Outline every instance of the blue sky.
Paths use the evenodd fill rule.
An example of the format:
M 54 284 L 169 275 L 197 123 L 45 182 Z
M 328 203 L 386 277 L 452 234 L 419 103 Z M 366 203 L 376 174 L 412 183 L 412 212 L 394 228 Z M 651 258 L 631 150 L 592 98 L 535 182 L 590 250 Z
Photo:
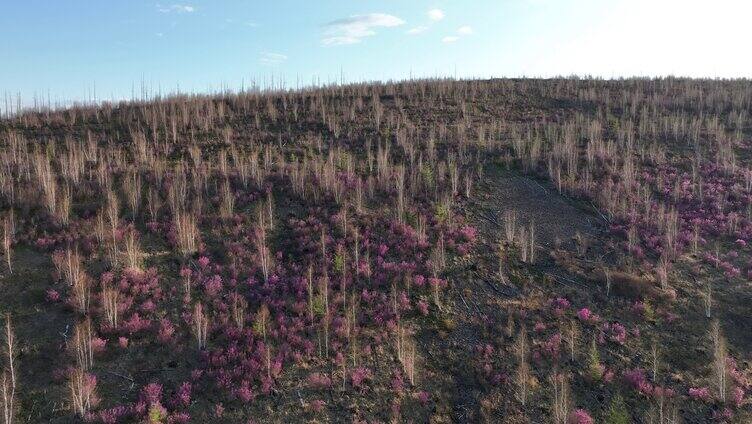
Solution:
M 260 84 L 283 80 L 288 87 L 313 81 L 399 79 L 411 76 L 453 76 L 457 77 L 591 75 L 604 77 L 671 74 L 695 76 L 752 77 L 752 57 L 745 53 L 752 35 L 747 20 L 752 14 L 752 7 L 742 0 L 695 1 L 691 0 L 346 0 L 298 1 L 185 0 L 173 1 L 4 0 L 0 20 L 0 93 L 20 93 L 27 105 L 35 95 L 56 101 L 88 99 L 95 90 L 98 100 L 128 98 L 144 82 L 154 91 L 204 91 L 247 86 L 254 80 Z

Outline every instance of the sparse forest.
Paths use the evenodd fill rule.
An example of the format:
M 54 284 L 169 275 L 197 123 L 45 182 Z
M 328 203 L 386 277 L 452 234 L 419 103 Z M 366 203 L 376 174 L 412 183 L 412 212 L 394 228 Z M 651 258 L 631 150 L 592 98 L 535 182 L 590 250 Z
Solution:
M 749 80 L 639 79 L 564 79 L 420 80 L 192 95 L 153 96 L 137 101 L 15 110 L 0 118 L 0 347 L 2 423 L 292 423 L 534 423 L 579 424 L 751 422 L 752 388 L 752 84 Z

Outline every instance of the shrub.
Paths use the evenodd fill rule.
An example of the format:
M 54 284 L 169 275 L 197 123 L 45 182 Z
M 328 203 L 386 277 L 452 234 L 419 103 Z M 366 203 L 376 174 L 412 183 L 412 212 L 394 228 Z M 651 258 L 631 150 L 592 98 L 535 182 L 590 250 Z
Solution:
M 588 412 L 582 409 L 577 409 L 572 411 L 570 415 L 568 420 L 570 424 L 593 424 L 594 422 L 593 418 L 589 414 Z
M 743 391 L 745 390 L 740 387 L 735 387 L 732 392 L 734 406 L 738 408 L 739 407 L 743 404 L 745 392 Z
M 688 393 L 691 398 L 695 400 L 698 400 L 706 402 L 710 400 L 711 397 L 709 389 L 707 387 L 697 388 L 691 387 L 693 388 L 689 388 Z
M 351 379 L 353 387 L 358 388 L 362 388 L 365 381 L 371 378 L 371 372 L 369 369 L 362 367 L 358 367 L 353 371 L 351 375 Z
M 148 424 L 157 424 L 162 423 L 167 416 L 167 412 L 165 408 L 159 403 L 155 403 L 149 407 L 148 416 Z
M 191 418 L 189 414 L 184 412 L 175 412 L 171 414 L 170 414 L 168 418 L 167 419 L 167 423 L 170 424 L 186 424 L 190 422 L 190 418 Z
M 417 308 L 422 315 L 424 316 L 428 316 L 429 312 L 429 308 L 428 303 L 423 300 L 419 300 L 417 304 Z
M 191 401 L 191 394 L 192 386 L 190 382 L 183 382 L 176 392 L 175 399 L 177 404 L 184 406 L 189 406 Z
M 101 353 L 105 351 L 107 341 L 98 337 L 96 337 L 91 339 L 91 348 L 94 353 Z
M 55 303 L 60 301 L 60 293 L 53 289 L 48 289 L 46 293 L 46 299 L 50 302 Z
M 645 370 L 641 368 L 633 368 L 635 369 L 628 370 L 623 373 L 623 376 L 626 383 L 634 389 L 644 394 L 650 395 L 653 390 L 653 386 L 649 383 L 645 374 Z
M 430 399 L 430 395 L 428 392 L 424 391 L 420 391 L 415 394 L 415 398 L 424 406 L 428 403 Z
M 623 399 L 620 394 L 618 394 L 612 398 L 609 408 L 605 415 L 604 420 L 604 424 L 631 424 L 632 420 L 627 410 Z
M 142 390 L 142 399 L 150 405 L 160 403 L 163 389 L 161 384 L 155 382 L 146 385 Z
M 594 314 L 587 308 L 581 308 L 577 313 L 577 318 L 584 322 L 595 323 L 597 322 L 601 319 L 598 315 Z
M 600 356 L 594 339 L 593 339 L 588 355 L 588 360 L 586 372 L 588 377 L 589 378 L 594 381 L 598 381 L 604 376 L 605 368 L 600 361 Z
M 314 373 L 309 376 L 308 381 L 309 385 L 313 388 L 317 389 L 322 388 L 329 388 L 331 385 L 331 379 L 327 376 L 321 373 Z
M 175 331 L 175 328 L 171 321 L 167 318 L 160 319 L 160 323 L 158 335 L 158 339 L 161 343 L 165 344 L 170 342 Z
M 318 399 L 311 401 L 308 405 L 308 409 L 313 413 L 317 414 L 323 411 L 326 404 L 323 400 Z

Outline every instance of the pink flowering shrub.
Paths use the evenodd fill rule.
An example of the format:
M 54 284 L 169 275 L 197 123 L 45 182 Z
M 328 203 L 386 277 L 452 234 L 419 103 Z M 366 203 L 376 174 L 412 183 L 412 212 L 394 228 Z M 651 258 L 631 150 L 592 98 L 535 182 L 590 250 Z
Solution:
M 61 297 L 58 291 L 57 291 L 53 289 L 48 289 L 46 292 L 46 297 L 47 301 L 54 303 L 56 303 L 60 301 Z
M 184 412 L 172 412 L 167 418 L 167 424 L 189 424 L 191 417 L 188 413 Z
M 738 408 L 742 406 L 744 399 L 745 394 L 744 389 L 738 386 L 737 386 L 733 388 L 732 393 L 732 398 L 734 406 Z
M 310 387 L 318 389 L 329 388 L 331 385 L 331 379 L 327 376 L 323 374 L 319 373 L 314 373 L 309 376 L 308 381 Z
M 153 404 L 160 403 L 162 396 L 163 388 L 161 384 L 154 382 L 150 383 L 143 387 L 141 394 L 142 400 L 148 404 Z
M 308 404 L 308 408 L 312 413 L 317 414 L 321 413 L 324 409 L 326 405 L 326 404 L 323 400 L 317 399 L 312 401 Z
M 710 401 L 711 396 L 708 388 L 706 387 L 696 388 L 692 387 L 688 389 L 688 394 L 692 399 L 701 401 L 706 402 Z
M 363 388 L 365 381 L 372 378 L 372 374 L 370 370 L 364 367 L 357 367 L 351 374 L 351 382 L 354 388 Z
M 417 308 L 420 313 L 424 316 L 428 316 L 429 314 L 429 307 L 427 302 L 423 300 L 419 300 L 417 304 Z
M 571 412 L 568 420 L 569 424 L 595 424 L 593 419 L 586 410 L 580 409 L 576 409 Z
M 653 387 L 648 380 L 645 374 L 645 370 L 641 368 L 635 368 L 628 370 L 624 371 L 623 376 L 625 383 L 629 386 L 641 393 L 649 395 L 653 392 Z
M 428 392 L 424 391 L 420 391 L 416 393 L 415 392 L 415 397 L 423 406 L 427 405 L 430 400 L 430 395 Z
M 211 298 L 218 296 L 221 292 L 223 288 L 223 284 L 222 279 L 219 275 L 214 275 L 206 280 L 204 283 L 204 289 L 206 294 Z
M 393 391 L 394 392 L 399 395 L 403 392 L 405 385 L 404 379 L 401 371 L 397 370 L 396 372 L 393 372 L 393 376 L 390 384 Z
M 558 297 L 550 301 L 550 307 L 554 316 L 559 317 L 563 316 L 564 314 L 569 308 L 571 306 L 569 301 L 564 298 Z
M 175 395 L 175 404 L 185 407 L 189 406 L 191 402 L 191 398 L 192 386 L 190 382 L 183 382 L 179 387 Z
M 587 308 L 582 308 L 577 312 L 577 316 L 580 321 L 588 323 L 595 323 L 599 321 L 601 319 L 597 316 L 599 315 L 594 314 Z
M 590 321 L 592 315 L 589 309 L 585 308 L 581 308 L 577 313 L 577 317 L 582 321 L 586 322 Z
M 602 331 L 608 335 L 609 340 L 616 343 L 623 346 L 626 341 L 627 333 L 625 327 L 619 323 L 615 323 L 611 324 L 605 322 L 602 327 Z
M 172 339 L 173 335 L 175 332 L 175 328 L 171 321 L 167 318 L 160 319 L 158 335 L 157 337 L 160 342 L 164 344 L 169 343 Z
M 562 337 L 560 333 L 553 334 L 543 345 L 542 350 L 543 354 L 551 360 L 555 362 L 558 362 L 560 356 Z
M 151 321 L 147 319 L 143 319 L 138 313 L 134 313 L 128 320 L 123 323 L 123 328 L 127 333 L 132 334 L 148 329 L 151 325 Z
M 96 353 L 101 353 L 105 351 L 107 341 L 98 337 L 96 337 L 91 340 L 91 347 L 93 352 Z
M 724 409 L 718 410 L 713 411 L 712 416 L 712 420 L 722 422 L 727 422 L 733 419 L 734 415 L 733 411 L 730 408 L 726 407 Z
M 239 387 L 235 390 L 235 394 L 237 398 L 246 403 L 252 402 L 256 398 L 256 394 L 251 387 L 251 383 L 246 380 L 244 380 Z
M 112 408 L 99 410 L 95 413 L 90 413 L 85 418 L 85 422 L 94 422 L 99 421 L 105 424 L 115 424 L 123 421 L 123 420 L 134 412 L 132 407 L 121 405 Z
M 216 418 L 220 418 L 224 416 L 225 408 L 222 403 L 218 403 L 214 405 L 214 415 Z

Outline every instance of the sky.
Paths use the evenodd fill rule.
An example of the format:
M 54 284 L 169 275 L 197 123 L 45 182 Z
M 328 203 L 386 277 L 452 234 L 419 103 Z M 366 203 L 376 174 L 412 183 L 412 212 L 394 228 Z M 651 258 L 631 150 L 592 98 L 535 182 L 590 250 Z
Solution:
M 741 0 L 291 0 L 260 1 L 240 0 L 116 1 L 90 0 L 0 0 L 0 95 L 20 95 L 27 106 L 36 98 L 58 102 L 128 99 L 146 86 L 151 93 L 198 92 L 248 88 L 251 84 L 292 88 L 309 84 L 432 77 L 545 77 L 580 74 L 609 78 L 635 76 L 752 77 L 752 56 L 748 53 L 752 32 L 748 20 L 752 13 L 752 2 Z

